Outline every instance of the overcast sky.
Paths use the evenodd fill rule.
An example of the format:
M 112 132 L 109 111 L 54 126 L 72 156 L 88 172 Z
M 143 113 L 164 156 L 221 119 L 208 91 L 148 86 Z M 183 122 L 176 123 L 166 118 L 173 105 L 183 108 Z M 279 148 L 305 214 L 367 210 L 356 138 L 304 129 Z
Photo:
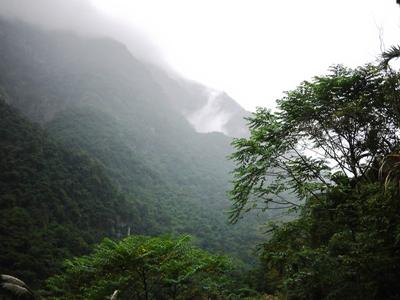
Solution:
M 343 64 L 353 67 L 375 60 L 383 48 L 400 43 L 400 6 L 394 0 L 173 0 L 0 0 L 0 16 L 13 17 L 51 29 L 71 29 L 81 33 L 111 36 L 127 44 L 134 55 L 142 59 L 161 64 L 165 62 L 184 76 L 199 81 L 219 90 L 224 90 L 247 109 L 253 111 L 256 106 L 274 107 L 276 99 L 281 97 L 283 91 L 293 89 L 302 81 L 317 75 L 326 74 L 328 67 L 333 64 Z
M 340 63 L 353 67 L 376 59 L 381 49 L 380 36 L 386 47 L 400 42 L 400 7 L 395 0 L 289 0 L 282 1 L 254 0 L 91 0 L 94 5 L 106 14 L 135 27 L 150 39 L 158 47 L 165 60 L 181 74 L 227 92 L 248 110 L 253 110 L 257 106 L 273 107 L 276 99 L 282 96 L 282 91 L 293 89 L 298 83 L 315 75 L 324 74 L 330 65 Z

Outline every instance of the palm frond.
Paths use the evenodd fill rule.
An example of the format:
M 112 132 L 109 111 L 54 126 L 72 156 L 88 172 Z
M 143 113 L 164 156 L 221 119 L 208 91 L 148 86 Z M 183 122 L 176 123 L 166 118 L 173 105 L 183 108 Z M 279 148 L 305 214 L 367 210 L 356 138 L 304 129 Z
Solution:
M 117 290 L 116 289 L 110 298 L 110 300 L 117 300 L 117 295 L 119 291 Z
M 28 288 L 26 284 L 21 280 L 17 278 L 10 275 L 2 274 L 0 276 L 1 282 L 6 283 L 10 283 L 21 286 L 22 287 Z
M 31 292 L 28 289 L 17 284 L 4 282 L 5 283 L 1 283 L 1 287 L 5 290 L 6 290 L 12 293 L 13 295 L 18 296 L 31 296 L 33 299 L 33 296 Z
M 383 179 L 385 189 L 385 192 L 390 184 L 395 184 L 395 185 L 398 189 L 400 192 L 400 154 L 394 153 L 395 154 L 390 154 L 385 157 L 380 167 L 379 172 L 379 176 L 382 181 Z
M 381 64 L 385 67 L 388 67 L 390 61 L 394 59 L 400 58 L 400 46 L 398 45 L 396 46 L 394 46 L 390 47 L 390 49 L 382 53 L 382 60 Z
M 5 291 L 6 291 L 11 294 L 18 297 L 23 296 L 25 300 L 26 299 L 35 299 L 35 297 L 33 293 L 29 288 L 26 283 L 19 279 L 13 276 L 4 274 L 0 274 L 0 287 Z

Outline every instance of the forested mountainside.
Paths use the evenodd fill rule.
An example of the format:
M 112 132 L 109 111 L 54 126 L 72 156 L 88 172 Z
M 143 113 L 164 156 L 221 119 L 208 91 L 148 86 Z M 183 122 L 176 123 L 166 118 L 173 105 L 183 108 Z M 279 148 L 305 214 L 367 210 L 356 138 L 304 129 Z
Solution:
M 177 75 L 172 72 L 168 72 L 154 65 L 147 65 L 155 79 L 162 88 L 167 97 L 176 110 L 181 112 L 196 129 L 201 132 L 217 131 L 222 132 L 229 136 L 235 137 L 248 136 L 249 134 L 245 118 L 250 116 L 251 114 L 243 109 L 241 106 L 225 93 L 214 90 L 196 82 L 188 80 Z
M 400 180 L 400 72 L 393 62 L 400 57 L 400 46 L 393 46 L 382 54 L 378 61 L 354 68 L 334 64 L 327 74 L 304 81 L 277 101 L 277 110 L 259 108 L 247 119 L 249 130 L 247 135 L 237 117 L 247 114 L 228 96 L 135 59 L 123 45 L 112 40 L 78 35 L 71 32 L 49 32 L 21 23 L 0 21 L 0 299 L 127 299 L 148 300 L 225 299 L 318 300 L 327 299 L 363 300 L 400 299 Z M 249 270 L 250 255 L 260 239 L 264 242 L 258 247 L 259 263 Z M 205 121 L 221 132 L 211 132 L 201 125 Z M 265 221 L 265 230 L 261 235 L 256 225 Z M 233 140 L 222 133 L 242 136 Z
M 0 231 L 1 238 L 0 263 L 3 272 L 20 276 L 29 282 L 35 284 L 60 270 L 60 263 L 65 257 L 86 253 L 94 242 L 98 242 L 105 236 L 116 238 L 126 235 L 127 229 L 139 220 L 134 218 L 126 197 L 119 192 L 97 162 L 84 153 L 72 152 L 62 147 L 51 138 L 40 127 L 29 122 L 6 104 L 2 95 L 0 102 Z
M 14 91 L 18 91 L 20 98 L 14 100 L 13 105 L 24 107 L 24 112 L 29 114 L 30 118 L 40 121 L 51 119 L 57 111 L 63 110 L 66 106 L 77 103 L 95 105 L 102 103 L 102 109 L 107 109 L 116 104 L 120 110 L 123 105 L 128 105 L 142 112 L 142 121 L 150 122 L 161 118 L 173 120 L 175 127 L 199 115 L 207 118 L 208 123 L 219 123 L 206 131 L 219 131 L 231 136 L 239 136 L 248 135 L 244 117 L 250 115 L 227 95 L 183 78 L 178 75 L 153 65 L 139 61 L 133 57 L 124 45 L 108 38 L 86 38 L 70 32 L 52 32 L 40 30 L 23 23 L 12 23 L 0 19 L 1 25 L 2 51 L 3 59 L 1 68 L 8 73 L 2 79 L 12 84 L 15 79 L 21 84 L 25 80 L 29 81 L 48 96 L 44 99 L 37 98 L 36 101 L 23 102 L 30 92 L 34 97 L 35 91 L 20 91 L 20 86 L 14 86 Z M 211 100 L 214 109 L 207 112 L 207 103 Z M 154 109 L 150 104 L 156 104 L 158 109 Z M 22 69 L 27 71 L 20 77 Z M 98 90 L 101 83 L 102 89 Z
M 186 233 L 193 235 L 195 243 L 202 247 L 218 252 L 228 252 L 248 261 L 257 239 L 256 218 L 250 218 L 237 226 L 229 226 L 225 212 L 229 207 L 226 192 L 229 188 L 231 164 L 226 157 L 231 151 L 230 138 L 221 133 L 198 133 L 171 102 L 148 68 L 132 56 L 123 45 L 111 40 L 82 37 L 68 32 L 47 32 L 22 23 L 0 22 L 0 86 L 6 102 L 30 120 L 39 123 L 41 128 L 25 120 L 21 122 L 39 134 L 48 137 L 54 147 L 91 163 L 102 177 L 90 186 L 92 194 L 88 197 L 97 203 L 107 196 L 106 200 L 124 207 L 124 231 L 119 231 L 103 220 L 104 232 L 88 221 L 89 217 L 82 212 L 72 215 L 88 223 L 80 229 L 86 233 L 95 232 L 87 244 L 102 237 L 127 233 L 128 228 L 131 233 L 151 235 L 165 233 L 179 234 Z M 53 185 L 51 180 L 58 177 L 50 173 L 46 183 L 72 201 L 79 201 L 69 194 L 79 191 L 63 181 Z M 79 159 L 75 165 L 64 161 L 56 163 L 62 168 L 73 168 L 68 176 L 84 185 L 90 178 L 81 179 L 84 174 L 74 175 L 78 171 L 89 167 L 79 165 Z M 18 255 L 22 251 L 19 247 L 10 249 L 7 255 L 17 255 L 12 264 L 19 264 L 21 270 L 29 270 L 33 276 L 39 271 L 20 261 Z M 4 211 L 4 225 L 14 222 L 15 230 L 24 231 L 25 222 Z M 42 195 L 47 203 L 62 211 L 68 208 L 69 203 L 58 202 L 49 196 Z M 31 210 L 18 202 L 7 202 L 1 206 L 11 210 L 20 209 Z M 26 187 L 25 196 L 39 197 L 38 184 Z M 105 213 L 117 218 L 121 208 L 109 206 Z M 32 169 L 33 174 L 54 163 L 45 160 L 42 166 L 35 165 L 39 170 Z M 66 215 L 65 223 L 80 227 L 80 223 Z M 33 160 L 36 154 L 27 150 L 22 152 L 28 161 Z M 19 242 L 19 235 L 8 235 L 11 244 Z M 49 251 L 58 247 L 55 241 L 47 240 Z M 85 203 L 94 209 L 87 214 L 98 214 L 96 204 Z M 46 256 L 43 260 L 50 259 L 55 264 L 59 263 L 56 258 Z M 24 255 L 28 258 L 36 253 L 27 251 Z M 3 184 L 7 188 L 1 195 L 7 196 L 9 185 Z M 10 164 L 7 156 L 2 158 L 5 164 Z M 10 142 L 10 147 L 19 148 L 18 144 Z M 108 187 L 114 193 L 102 191 Z M 61 238 L 55 231 L 54 239 Z M 95 199 L 96 191 L 102 196 Z M 33 250 L 40 251 L 41 244 Z M 24 169 L 24 161 L 18 161 Z M 54 216 L 54 227 L 58 224 Z M 45 240 L 37 238 L 38 243 Z M 10 131 L 14 125 L 8 125 Z

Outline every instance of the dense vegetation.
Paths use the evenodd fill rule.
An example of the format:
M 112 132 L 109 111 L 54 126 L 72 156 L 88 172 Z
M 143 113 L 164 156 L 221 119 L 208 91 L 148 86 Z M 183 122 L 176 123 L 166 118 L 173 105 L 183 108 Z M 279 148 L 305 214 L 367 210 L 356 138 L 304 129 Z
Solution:
M 258 295 L 249 286 L 271 299 L 399 299 L 400 251 L 400 74 L 390 67 L 390 61 L 400 56 L 399 48 L 395 47 L 385 54 L 380 65 L 369 64 L 355 69 L 333 66 L 330 74 L 305 81 L 279 101 L 275 112 L 260 108 L 249 119 L 250 137 L 234 139 L 232 159 L 236 166 L 224 158 L 231 150 L 229 138 L 219 133 L 198 134 L 189 124 L 175 106 L 164 100 L 172 95 L 188 95 L 178 89 L 168 94 L 160 87 L 173 81 L 134 59 L 123 46 L 110 40 L 82 38 L 70 33 L 49 33 L 25 25 L 1 21 L 0 72 L 0 258 L 1 272 L 18 276 L 45 297 L 53 299 L 104 299 L 117 291 L 118 299 L 241 299 Z M 228 253 L 248 261 L 258 236 L 256 225 L 262 219 L 270 220 L 277 212 L 283 212 L 286 217 L 271 223 L 261 249 L 260 266 L 248 273 L 240 267 L 241 262 L 217 254 Z M 236 225 L 228 225 L 224 211 L 229 208 L 224 192 L 229 189 L 232 202 L 229 220 Z M 192 244 L 186 237 L 176 238 L 181 234 L 193 234 Z M 230 169 L 234 169 L 232 186 L 228 182 Z
M 9 103 L 29 118 L 42 124 L 52 137 L 69 149 L 86 153 L 101 165 L 112 182 L 131 201 L 134 227 L 130 231 L 140 234 L 158 234 L 168 232 L 193 235 L 200 246 L 222 252 L 226 251 L 233 252 L 249 262 L 252 246 L 257 239 L 256 225 L 258 221 L 251 218 L 235 227 L 228 226 L 224 212 L 230 205 L 225 192 L 230 187 L 229 183 L 232 164 L 225 158 L 231 151 L 230 138 L 220 133 L 199 134 L 190 125 L 169 99 L 159 83 L 162 78 L 155 79 L 147 66 L 133 57 L 122 44 L 108 39 L 90 39 L 66 32 L 47 32 L 27 25 L 2 21 L 0 29 L 2 40 L 0 47 L 0 84 L 9 96 Z
M 0 20 L 0 88 L 2 101 L 1 132 L 1 164 L 0 187 L 1 239 L 6 245 L 0 250 L 2 271 L 17 276 L 36 288 L 48 275 L 57 273 L 63 260 L 71 256 L 89 253 L 92 244 L 106 237 L 117 238 L 127 234 L 156 235 L 166 233 L 192 235 L 194 244 L 218 253 L 228 252 L 249 262 L 257 238 L 256 221 L 250 220 L 234 227 L 228 224 L 224 210 L 230 207 L 225 192 L 229 187 L 229 173 L 231 166 L 225 156 L 231 151 L 230 138 L 220 133 L 198 134 L 175 107 L 169 103 L 163 91 L 153 78 L 146 65 L 133 58 L 124 46 L 112 40 L 84 38 L 68 32 L 48 32 L 20 23 Z
M 55 142 L 38 126 L 33 125 L 7 105 L 3 96 L 0 100 L 0 232 L 1 239 L 0 262 L 2 272 L 13 274 L 19 276 L 31 284 L 35 285 L 42 280 L 60 270 L 62 260 L 66 257 L 85 253 L 90 249 L 90 245 L 98 241 L 105 236 L 116 237 L 126 234 L 128 225 L 132 218 L 127 201 L 116 189 L 98 164 L 83 153 L 76 153 L 66 150 Z
M 304 82 L 278 102 L 278 110 L 274 113 L 260 108 L 250 120 L 251 137 L 247 139 L 237 139 L 234 143 L 236 150 L 232 156 L 236 163 L 234 188 L 231 192 L 233 204 L 231 218 L 233 222 L 247 209 L 295 209 L 298 213 L 296 220 L 280 224 L 271 224 L 270 239 L 264 244 L 262 252 L 262 266 L 258 273 L 260 289 L 285 299 L 399 299 L 400 291 L 396 283 L 400 277 L 400 249 L 399 245 L 400 223 L 399 155 L 400 141 L 400 111 L 399 74 L 383 64 L 378 66 L 368 65 L 355 69 L 349 69 L 342 66 L 333 67 L 329 75 L 315 78 L 309 82 Z M 287 198 L 291 194 L 295 194 L 299 200 L 294 202 Z
M 47 283 L 53 299 L 103 299 L 117 291 L 119 299 L 238 299 L 240 292 L 243 296 L 247 291 L 237 289 L 241 284 L 233 281 L 233 263 L 225 257 L 211 255 L 205 251 L 191 246 L 187 236 L 175 240 L 168 237 L 157 237 L 151 238 L 140 236 L 126 238 L 118 243 L 106 239 L 96 247 L 93 254 L 66 261 L 66 270 L 62 275 L 58 275 L 49 279 Z

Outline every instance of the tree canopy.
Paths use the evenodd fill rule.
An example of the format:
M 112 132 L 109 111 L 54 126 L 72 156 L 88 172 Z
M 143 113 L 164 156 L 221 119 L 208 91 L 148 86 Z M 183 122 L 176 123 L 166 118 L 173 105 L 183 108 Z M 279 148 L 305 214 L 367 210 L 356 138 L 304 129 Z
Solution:
M 259 289 L 283 299 L 399 299 L 400 293 L 396 282 L 400 276 L 400 202 L 400 90 L 399 73 L 389 66 L 390 61 L 399 57 L 398 48 L 394 47 L 384 55 L 381 63 L 377 65 L 370 64 L 354 69 L 338 66 L 332 67 L 329 75 L 316 77 L 303 83 L 280 100 L 276 112 L 259 108 L 249 120 L 251 135 L 248 139 L 236 139 L 233 144 L 236 150 L 231 157 L 236 163 L 234 174 L 234 186 L 230 193 L 232 202 L 231 221 L 236 222 L 244 212 L 254 209 L 281 209 L 298 208 L 296 218 L 286 222 L 271 224 L 270 236 L 263 246 L 261 258 L 262 263 L 258 275 Z
M 258 108 L 254 115 L 248 119 L 251 134 L 249 138 L 236 139 L 233 143 L 236 151 L 230 157 L 237 163 L 234 172 L 234 186 L 230 193 L 232 202 L 231 221 L 236 222 L 243 211 L 253 208 L 267 209 L 296 207 L 304 200 L 310 197 L 319 198 L 318 194 L 339 183 L 345 182 L 349 185 L 353 185 L 361 178 L 368 179 L 368 170 L 376 168 L 376 163 L 386 155 L 395 152 L 399 146 L 399 77 L 397 73 L 389 72 L 380 67 L 369 64 L 352 70 L 340 65 L 332 67 L 329 75 L 316 77 L 311 81 L 305 81 L 293 91 L 286 92 L 286 96 L 277 101 L 278 105 L 276 112 L 263 108 Z
M 118 289 L 118 299 L 194 299 L 206 297 L 210 299 L 238 299 L 234 292 L 237 287 L 232 278 L 233 265 L 227 257 L 212 255 L 205 251 L 191 246 L 189 237 L 185 236 L 176 239 L 165 236 L 159 237 L 130 236 L 119 242 L 106 239 L 96 247 L 93 253 L 89 255 L 65 261 L 65 272 L 49 279 L 48 284 L 51 291 L 50 299 L 104 299 Z

